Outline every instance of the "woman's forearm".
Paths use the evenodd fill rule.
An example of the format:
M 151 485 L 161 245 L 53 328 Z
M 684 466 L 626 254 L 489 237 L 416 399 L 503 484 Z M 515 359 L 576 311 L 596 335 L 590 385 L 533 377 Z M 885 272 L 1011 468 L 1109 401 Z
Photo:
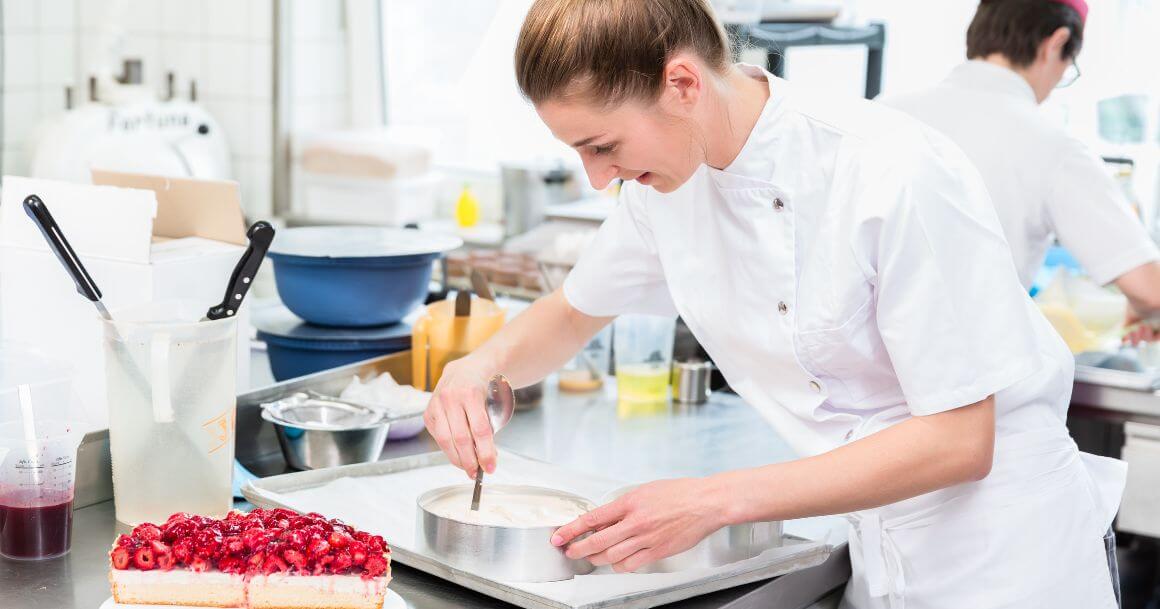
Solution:
M 961 483 L 981 479 L 989 473 L 994 443 L 993 396 L 981 402 L 939 414 L 916 417 L 865 438 L 817 456 L 751 469 L 729 472 L 712 477 L 721 491 L 726 524 L 745 522 L 788 519 L 845 513 L 882 506 Z
M 571 359 L 598 331 L 610 322 L 611 318 L 592 317 L 579 312 L 570 305 L 559 289 L 539 299 L 468 357 L 481 362 L 492 371 L 504 373 L 516 387 L 523 387 L 539 381 Z

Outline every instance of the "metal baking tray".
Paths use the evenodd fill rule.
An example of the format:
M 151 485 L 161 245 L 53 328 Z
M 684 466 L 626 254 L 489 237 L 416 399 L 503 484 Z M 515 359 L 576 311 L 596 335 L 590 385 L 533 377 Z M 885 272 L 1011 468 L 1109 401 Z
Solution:
M 490 597 L 528 609 L 641 609 L 674 602 L 733 587 L 778 577 L 771 584 L 814 566 L 833 563 L 829 558 L 832 551 L 840 549 L 819 545 L 815 549 L 792 560 L 792 564 L 773 563 L 756 568 L 742 567 L 735 571 L 727 571 L 673 586 L 626 594 L 611 600 L 579 605 L 570 605 L 470 573 L 452 567 L 431 556 L 413 550 L 392 545 L 392 560 L 446 580 Z M 282 494 L 321 486 L 343 477 L 379 476 L 449 463 L 443 453 L 427 453 L 383 461 L 278 475 L 249 482 L 242 489 L 246 499 L 256 506 L 265 508 L 288 507 L 272 499 L 266 493 Z M 840 566 L 827 568 L 819 577 L 793 578 L 792 595 L 813 593 L 816 599 L 845 580 Z M 786 535 L 786 541 L 809 541 L 792 535 Z M 819 588 L 815 590 L 799 589 L 804 585 Z
M 1139 391 L 1154 391 L 1160 388 L 1160 376 L 1155 369 L 1144 372 L 1136 372 L 1077 364 L 1075 368 L 1075 381 Z

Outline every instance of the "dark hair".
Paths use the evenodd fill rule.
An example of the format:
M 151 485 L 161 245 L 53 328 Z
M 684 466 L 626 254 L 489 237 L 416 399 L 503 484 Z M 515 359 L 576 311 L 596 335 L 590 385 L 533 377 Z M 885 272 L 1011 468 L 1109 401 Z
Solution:
M 995 53 L 1001 54 L 1017 67 L 1025 67 L 1034 62 L 1039 45 L 1060 27 L 1068 27 L 1070 35 L 1062 50 L 1064 59 L 1074 59 L 1082 48 L 1083 22 L 1079 14 L 1071 7 L 1053 0 L 982 0 L 967 32 L 967 59 L 982 58 Z
M 664 67 L 674 52 L 692 51 L 717 73 L 724 73 L 732 60 L 725 30 L 716 19 L 707 0 L 537 0 L 530 9 L 519 34 L 515 54 L 515 70 L 518 84 L 524 96 L 536 105 L 549 99 L 577 97 L 610 106 L 628 100 L 654 101 L 662 89 Z

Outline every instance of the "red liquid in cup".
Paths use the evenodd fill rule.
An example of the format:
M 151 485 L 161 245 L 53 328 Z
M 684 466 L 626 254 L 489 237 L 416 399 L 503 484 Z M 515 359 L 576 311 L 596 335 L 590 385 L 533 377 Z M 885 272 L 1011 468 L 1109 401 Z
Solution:
M 65 554 L 70 549 L 72 517 L 72 496 L 66 500 L 53 502 L 51 498 L 43 502 L 47 505 L 34 505 L 34 502 L 16 497 L 0 497 L 0 553 L 9 558 L 24 559 L 34 559 L 51 558 Z

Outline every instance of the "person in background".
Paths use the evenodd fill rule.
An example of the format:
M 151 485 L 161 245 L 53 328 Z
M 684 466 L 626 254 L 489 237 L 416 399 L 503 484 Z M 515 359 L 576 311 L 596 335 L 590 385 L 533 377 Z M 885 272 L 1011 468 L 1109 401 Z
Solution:
M 1071 253 L 1095 282 L 1116 285 L 1129 299 L 1128 324 L 1160 314 L 1160 252 L 1134 214 L 1122 192 L 1092 150 L 1050 122 L 1037 108 L 1056 88 L 1069 85 L 1080 75 L 1076 61 L 1081 49 L 1088 8 L 1084 0 L 982 0 L 967 32 L 967 62 L 955 68 L 939 85 L 911 94 L 881 98 L 882 102 L 908 113 L 946 135 L 964 151 L 982 175 L 995 206 L 1024 287 L 1029 289 L 1054 239 Z M 1128 333 L 1131 341 L 1154 339 L 1156 335 L 1150 324 L 1138 324 Z

